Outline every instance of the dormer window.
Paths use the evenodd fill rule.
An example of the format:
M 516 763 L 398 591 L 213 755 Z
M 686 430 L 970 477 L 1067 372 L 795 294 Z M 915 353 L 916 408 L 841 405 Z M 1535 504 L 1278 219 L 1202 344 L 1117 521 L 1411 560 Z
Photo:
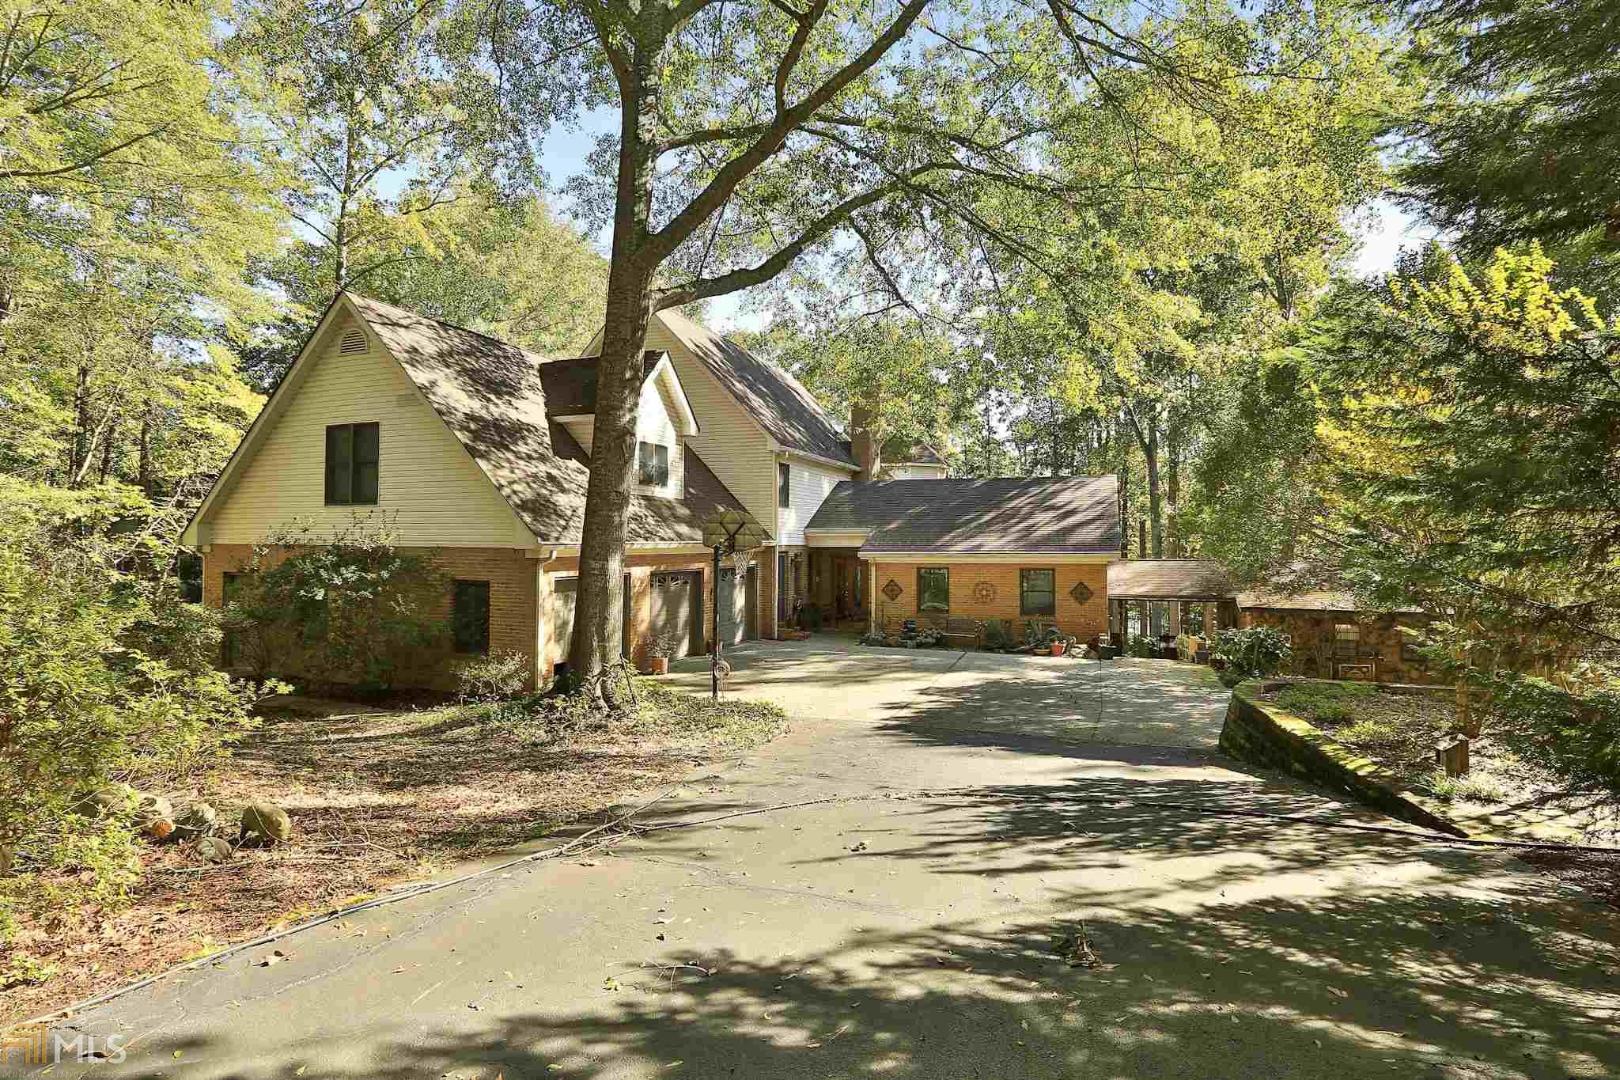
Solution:
M 670 449 L 667 445 L 642 441 L 637 442 L 638 482 L 643 486 L 662 489 L 670 483 Z

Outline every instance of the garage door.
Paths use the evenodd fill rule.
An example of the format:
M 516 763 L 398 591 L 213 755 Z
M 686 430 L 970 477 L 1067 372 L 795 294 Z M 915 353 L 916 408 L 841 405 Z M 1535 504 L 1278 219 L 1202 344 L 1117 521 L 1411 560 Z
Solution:
M 555 643 L 555 659 L 560 661 L 566 660 L 571 649 L 578 589 L 578 577 L 559 577 L 554 580 L 551 601 L 550 641 Z M 625 609 L 624 632 L 621 636 L 621 652 L 627 654 L 626 644 L 628 637 L 628 601 L 630 593 L 630 577 L 626 575 L 623 582 Z
M 754 609 L 757 584 L 757 573 L 751 567 L 742 578 L 742 587 L 738 588 L 739 576 L 735 568 L 722 568 L 718 602 L 720 618 L 720 638 L 723 643 L 730 645 L 739 643 L 754 636 L 751 615 Z
M 650 618 L 649 622 L 650 644 L 673 660 L 702 650 L 701 626 L 701 574 L 691 572 L 653 573 L 650 579 Z

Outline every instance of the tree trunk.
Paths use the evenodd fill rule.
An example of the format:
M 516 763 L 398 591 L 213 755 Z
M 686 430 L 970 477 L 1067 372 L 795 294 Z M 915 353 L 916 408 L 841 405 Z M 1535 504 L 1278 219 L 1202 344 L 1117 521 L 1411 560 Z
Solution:
M 139 429 L 137 448 L 138 459 L 137 468 L 137 482 L 149 498 L 155 496 L 155 469 L 152 457 L 153 411 L 149 403 L 142 414 Z
M 1159 435 L 1156 410 L 1150 420 L 1144 442 L 1145 467 L 1148 492 L 1148 515 L 1152 541 L 1152 554 L 1157 558 L 1164 555 L 1163 497 L 1159 455 Z
M 1172 421 L 1166 425 L 1166 505 L 1165 512 L 1168 555 L 1173 558 L 1180 558 L 1184 555 L 1178 517 L 1180 494 L 1179 444 L 1178 429 Z
M 652 270 L 643 252 L 648 232 L 655 159 L 655 122 L 659 99 L 657 50 L 641 50 L 617 73 L 621 96 L 621 134 L 615 202 L 615 216 L 602 346 L 598 362 L 596 401 L 590 471 L 580 550 L 578 590 L 570 665 L 577 676 L 589 679 L 617 659 L 622 635 L 622 572 L 630 500 L 644 348 L 652 301 Z

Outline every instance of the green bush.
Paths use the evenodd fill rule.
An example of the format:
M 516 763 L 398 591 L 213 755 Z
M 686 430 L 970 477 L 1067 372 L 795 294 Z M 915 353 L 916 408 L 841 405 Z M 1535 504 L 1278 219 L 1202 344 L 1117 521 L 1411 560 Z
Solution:
M 1620 791 L 1620 687 L 1611 682 L 1574 693 L 1541 678 L 1503 672 L 1483 681 L 1494 734 L 1502 738 L 1519 756 L 1548 768 L 1578 784 Z
M 1014 646 L 1014 640 L 1005 621 L 1000 619 L 989 619 L 984 622 L 984 648 L 989 651 L 1004 652 Z
M 526 688 L 530 669 L 530 660 L 525 654 L 507 651 L 495 653 L 464 662 L 457 667 L 456 674 L 458 699 L 464 703 L 485 703 L 509 700 L 522 694 Z
M 308 532 L 280 533 L 255 549 L 227 598 L 223 623 L 229 638 L 228 659 L 262 678 L 273 675 L 324 684 L 349 685 L 366 692 L 384 692 L 393 687 L 402 671 L 409 672 L 439 661 L 447 642 L 449 627 L 443 613 L 451 580 L 433 564 L 432 553 L 397 549 L 386 534 L 358 524 L 329 538 Z
M 1230 686 L 1249 678 L 1263 678 L 1276 675 L 1291 658 L 1291 649 L 1289 637 L 1276 628 L 1267 626 L 1256 626 L 1247 628 L 1232 628 L 1217 631 L 1211 644 L 1211 657 L 1223 662 L 1219 677 L 1224 684 Z
M 1148 658 L 1157 655 L 1158 643 L 1152 638 L 1144 635 L 1130 634 L 1126 641 L 1124 650 L 1127 656 L 1139 658 Z
M 131 821 L 118 805 L 96 808 L 84 796 L 119 783 L 173 789 L 221 757 L 227 745 L 251 727 L 248 709 L 259 691 L 212 669 L 219 633 L 210 613 L 181 601 L 176 581 L 164 574 L 151 529 L 134 528 L 127 488 L 63 493 L 0 477 L 0 942 L 19 912 L 118 900 L 137 874 Z

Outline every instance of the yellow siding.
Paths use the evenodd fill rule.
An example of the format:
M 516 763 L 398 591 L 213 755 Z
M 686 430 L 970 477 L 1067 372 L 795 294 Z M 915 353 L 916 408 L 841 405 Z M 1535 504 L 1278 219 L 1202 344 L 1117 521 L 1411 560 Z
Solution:
M 231 489 L 217 498 L 204 534 L 205 543 L 256 543 L 278 528 L 309 522 L 322 531 L 346 526 L 359 514 L 381 522 L 405 545 L 534 546 L 533 538 L 393 359 L 370 334 L 364 354 L 339 355 L 338 344 L 344 330 L 358 325 L 346 318 L 335 320 L 301 370 L 298 384 L 284 388 L 285 403 Z M 380 423 L 379 501 L 375 507 L 324 506 L 325 427 L 332 424 L 373 421 Z
M 689 440 L 702 459 L 754 517 L 769 529 L 775 521 L 775 466 L 770 440 L 725 392 L 698 358 L 654 316 L 648 332 L 646 349 L 668 351 L 701 431 Z

